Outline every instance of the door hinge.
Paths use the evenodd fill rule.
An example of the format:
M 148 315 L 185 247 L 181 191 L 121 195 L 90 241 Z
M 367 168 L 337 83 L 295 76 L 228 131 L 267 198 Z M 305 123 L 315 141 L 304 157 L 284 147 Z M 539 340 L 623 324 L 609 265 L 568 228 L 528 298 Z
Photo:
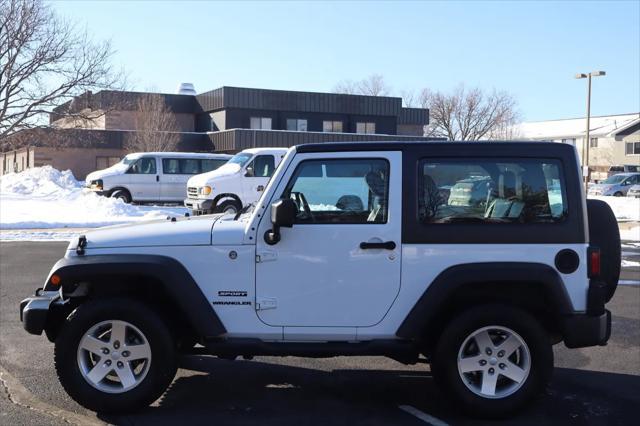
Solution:
M 262 298 L 264 299 L 259 299 L 257 303 L 256 304 L 256 310 L 260 310 L 275 309 L 277 306 L 277 302 L 275 298 Z
M 256 263 L 261 263 L 271 261 L 275 261 L 277 258 L 277 253 L 275 252 L 270 251 L 266 251 L 264 252 L 260 252 L 262 253 L 256 255 Z

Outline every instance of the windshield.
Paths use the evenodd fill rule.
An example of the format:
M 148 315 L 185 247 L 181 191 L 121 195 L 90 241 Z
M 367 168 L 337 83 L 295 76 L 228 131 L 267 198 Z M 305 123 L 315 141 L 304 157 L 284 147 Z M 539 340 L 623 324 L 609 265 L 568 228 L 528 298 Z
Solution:
M 625 175 L 616 175 L 612 176 L 601 182 L 604 184 L 615 184 L 620 183 L 626 179 L 628 177 Z
M 241 167 L 242 167 L 251 159 L 253 155 L 248 153 L 239 153 L 234 156 L 228 161 L 228 164 L 237 164 Z
M 139 156 L 126 155 L 121 161 L 122 164 L 126 165 L 130 165 L 140 158 Z

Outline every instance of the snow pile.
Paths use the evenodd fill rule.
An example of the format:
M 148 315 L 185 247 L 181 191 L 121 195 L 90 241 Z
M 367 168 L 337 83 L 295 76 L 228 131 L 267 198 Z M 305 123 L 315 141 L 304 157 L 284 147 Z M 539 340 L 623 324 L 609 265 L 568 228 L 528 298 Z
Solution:
M 179 207 L 137 206 L 127 204 L 120 200 L 100 196 L 83 187 L 83 182 L 77 181 L 69 170 L 61 172 L 49 166 L 45 166 L 0 176 L 0 229 L 64 228 L 73 227 L 95 227 L 146 220 L 161 219 L 169 215 L 183 215 L 187 209 Z
M 618 221 L 640 221 L 640 198 L 604 196 L 590 196 L 587 198 L 600 200 L 609 204 L 613 211 Z

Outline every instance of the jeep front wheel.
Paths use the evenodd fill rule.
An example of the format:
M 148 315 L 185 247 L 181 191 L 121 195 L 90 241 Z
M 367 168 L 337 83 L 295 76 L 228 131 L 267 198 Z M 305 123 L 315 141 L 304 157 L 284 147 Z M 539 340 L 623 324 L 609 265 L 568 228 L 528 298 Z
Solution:
M 553 353 L 549 339 L 545 331 L 533 317 L 523 310 L 503 305 L 486 305 L 468 310 L 457 317 L 446 327 L 438 342 L 432 365 L 434 377 L 465 410 L 471 415 L 483 417 L 502 417 L 511 414 L 529 402 L 543 390 L 550 377 L 553 366 Z
M 89 302 L 80 306 L 68 318 L 55 342 L 55 365 L 61 384 L 72 398 L 88 409 L 104 412 L 124 412 L 147 406 L 161 396 L 175 376 L 176 368 L 175 346 L 167 328 L 157 314 L 144 305 L 127 299 L 106 299 Z

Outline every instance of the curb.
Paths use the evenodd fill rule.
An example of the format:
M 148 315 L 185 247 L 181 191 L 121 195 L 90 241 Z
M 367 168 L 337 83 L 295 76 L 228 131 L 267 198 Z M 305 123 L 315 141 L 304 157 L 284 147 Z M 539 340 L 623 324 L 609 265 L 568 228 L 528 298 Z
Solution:
M 36 411 L 40 413 L 58 418 L 68 423 L 78 425 L 103 426 L 107 424 L 98 419 L 59 408 L 39 400 L 5 369 L 0 365 L 0 382 L 11 403 Z

